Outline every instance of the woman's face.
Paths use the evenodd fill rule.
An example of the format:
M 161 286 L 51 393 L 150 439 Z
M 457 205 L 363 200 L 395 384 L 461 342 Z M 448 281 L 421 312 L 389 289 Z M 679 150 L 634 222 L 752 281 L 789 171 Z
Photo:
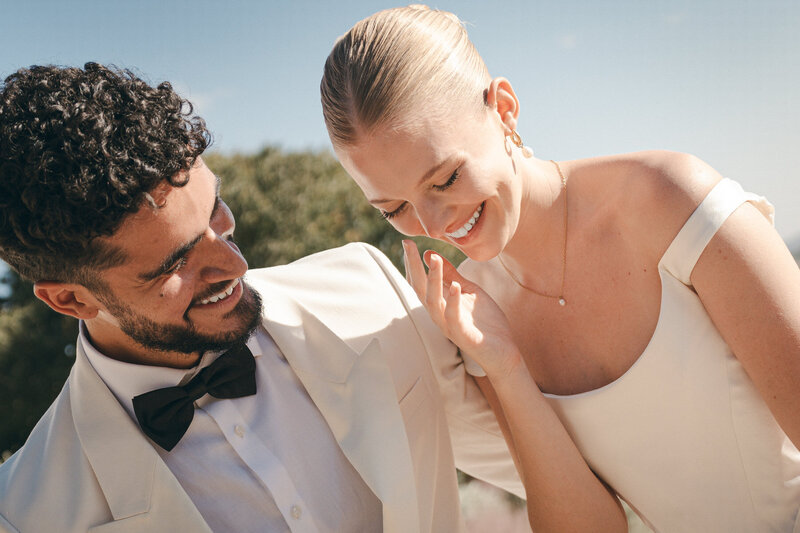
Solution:
M 519 219 L 521 180 L 517 178 L 517 165 L 511 155 L 499 114 L 487 107 L 478 114 L 449 112 L 443 116 L 426 116 L 405 123 L 402 128 L 379 127 L 354 146 L 336 150 L 341 163 L 363 191 L 368 201 L 382 213 L 399 232 L 412 236 L 425 235 L 455 245 L 473 260 L 484 261 L 498 255 L 515 231 Z

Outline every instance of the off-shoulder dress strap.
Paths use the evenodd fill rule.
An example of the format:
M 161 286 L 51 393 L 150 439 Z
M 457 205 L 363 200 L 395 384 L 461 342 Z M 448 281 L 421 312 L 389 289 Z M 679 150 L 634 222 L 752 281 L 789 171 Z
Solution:
M 729 216 L 743 203 L 750 202 L 759 209 L 770 222 L 774 223 L 774 208 L 764 197 L 744 191 L 737 182 L 724 177 L 713 188 L 697 207 L 676 236 L 660 260 L 659 267 L 665 269 L 674 277 L 687 285 L 691 285 L 690 275 L 698 259 L 710 241 Z
M 712 189 L 705 198 L 697 207 L 676 236 L 659 262 L 659 268 L 664 269 L 687 286 L 691 285 L 690 276 L 694 266 L 708 243 L 731 214 L 743 203 L 750 202 L 758 208 L 766 218 L 773 222 L 774 208 L 764 197 L 747 192 L 734 180 L 723 178 Z M 476 362 L 468 357 L 464 356 L 465 371 L 474 376 L 485 376 L 484 372 Z

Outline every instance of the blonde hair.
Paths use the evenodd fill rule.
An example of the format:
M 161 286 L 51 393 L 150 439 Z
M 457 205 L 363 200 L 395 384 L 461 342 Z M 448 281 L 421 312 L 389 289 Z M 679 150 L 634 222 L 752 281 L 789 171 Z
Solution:
M 324 119 L 334 148 L 356 145 L 359 137 L 377 126 L 389 123 L 399 128 L 412 110 L 430 112 L 426 105 L 436 95 L 435 103 L 451 108 L 465 104 L 477 110 L 484 105 L 484 92 L 490 80 L 485 64 L 470 41 L 461 21 L 454 14 L 417 5 L 380 11 L 357 23 L 343 36 L 337 40 L 326 62 L 320 88 Z

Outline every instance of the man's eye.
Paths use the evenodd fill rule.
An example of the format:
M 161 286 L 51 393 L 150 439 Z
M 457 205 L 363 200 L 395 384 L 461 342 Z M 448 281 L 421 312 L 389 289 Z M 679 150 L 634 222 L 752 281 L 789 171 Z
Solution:
M 381 210 L 380 212 L 382 217 L 386 219 L 391 219 L 397 216 L 403 212 L 407 206 L 407 202 L 405 202 L 396 209 L 394 211 L 388 212 Z
M 453 171 L 453 173 L 445 183 L 440 185 L 433 185 L 433 188 L 437 190 L 442 191 L 447 189 L 455 183 L 459 176 L 459 170 Z
M 166 271 L 165 270 L 164 275 L 168 275 L 173 274 L 179 271 L 185 265 L 187 261 L 186 257 L 182 257 L 182 258 L 178 260 L 175 264 Z

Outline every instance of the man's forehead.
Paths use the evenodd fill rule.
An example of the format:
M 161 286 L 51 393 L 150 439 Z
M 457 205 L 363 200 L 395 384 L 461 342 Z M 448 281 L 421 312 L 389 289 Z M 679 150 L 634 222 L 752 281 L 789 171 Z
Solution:
M 205 167 L 201 169 L 196 166 L 192 169 L 202 170 L 181 186 L 174 186 L 165 181 L 152 190 L 142 203 L 137 211 L 127 216 L 114 235 L 104 238 L 107 242 L 121 249 L 127 255 L 128 259 L 125 264 L 119 266 L 137 269 L 152 268 L 177 248 L 194 240 L 203 232 L 208 222 L 206 208 L 213 209 L 219 192 L 220 180 Z

